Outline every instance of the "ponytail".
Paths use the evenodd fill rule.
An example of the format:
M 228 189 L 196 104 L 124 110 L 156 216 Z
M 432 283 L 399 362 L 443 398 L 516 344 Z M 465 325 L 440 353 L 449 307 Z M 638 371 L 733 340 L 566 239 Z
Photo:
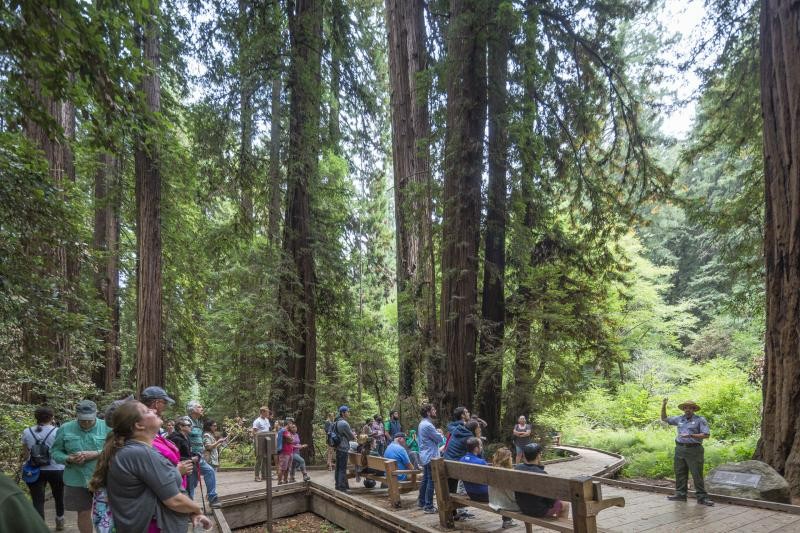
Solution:
M 92 477 L 88 486 L 89 491 L 96 492 L 100 489 L 106 486 L 108 470 L 116 454 L 124 445 L 126 439 L 121 436 L 117 436 L 111 431 L 107 436 L 103 449 L 99 457 Z

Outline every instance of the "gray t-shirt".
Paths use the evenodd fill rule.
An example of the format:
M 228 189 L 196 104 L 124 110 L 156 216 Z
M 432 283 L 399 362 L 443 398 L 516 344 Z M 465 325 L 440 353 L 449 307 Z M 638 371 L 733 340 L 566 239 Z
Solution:
M 50 424 L 40 426 L 34 426 L 24 429 L 22 436 L 22 442 L 29 452 L 37 440 L 51 448 L 57 436 L 58 428 Z M 51 454 L 50 464 L 39 468 L 42 470 L 47 470 L 51 471 L 60 470 L 64 470 L 65 466 L 57 462 L 53 459 Z M 40 429 L 39 433 L 36 429 Z
M 181 478 L 178 471 L 172 463 L 154 449 L 141 442 L 129 440 L 113 459 L 107 476 L 107 491 L 117 533 L 146 533 L 150 522 L 155 516 L 162 533 L 185 533 L 188 529 L 188 515 L 174 512 L 160 503 L 180 493 Z

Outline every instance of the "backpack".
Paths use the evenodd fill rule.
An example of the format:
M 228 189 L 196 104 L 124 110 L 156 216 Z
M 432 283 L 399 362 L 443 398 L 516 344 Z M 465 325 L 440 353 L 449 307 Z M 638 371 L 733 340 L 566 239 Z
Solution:
M 57 429 L 53 427 L 44 438 L 40 440 L 36 438 L 36 437 L 29 427 L 28 430 L 33 438 L 35 443 L 30 449 L 30 456 L 29 461 L 32 466 L 40 467 L 49 465 L 51 461 L 50 452 L 50 447 L 46 444 L 45 444 L 50 435 Z
M 276 453 L 280 453 L 283 447 L 283 434 L 285 433 L 286 429 L 284 428 L 280 428 L 277 433 L 276 442 Z
M 338 419 L 332 426 L 327 433 L 326 437 L 326 441 L 329 447 L 338 447 L 341 442 L 341 436 L 338 431 Z

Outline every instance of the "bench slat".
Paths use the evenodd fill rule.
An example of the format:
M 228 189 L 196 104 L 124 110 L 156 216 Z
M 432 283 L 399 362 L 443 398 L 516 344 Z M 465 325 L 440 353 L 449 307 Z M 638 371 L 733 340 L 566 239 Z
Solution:
M 454 461 L 445 460 L 447 477 L 473 483 L 497 486 L 510 490 L 528 493 L 540 496 L 568 501 L 572 499 L 570 480 L 542 474 L 512 470 L 488 466 L 472 465 Z
M 472 500 L 467 496 L 451 494 L 449 499 L 460 506 L 467 506 L 477 508 L 503 516 L 518 520 L 524 523 L 528 523 L 538 525 L 565 533 L 572 533 L 574 529 L 571 521 L 564 518 L 554 519 L 550 519 L 534 517 L 517 512 L 502 510 L 495 510 L 488 504 Z

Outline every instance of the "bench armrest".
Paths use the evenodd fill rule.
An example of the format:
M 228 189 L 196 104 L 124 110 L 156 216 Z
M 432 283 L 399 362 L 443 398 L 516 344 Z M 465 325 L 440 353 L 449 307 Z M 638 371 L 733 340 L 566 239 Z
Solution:
M 614 506 L 621 507 L 625 507 L 625 501 L 623 497 L 615 497 L 606 499 L 598 501 L 587 502 L 587 516 L 595 516 L 605 509 Z

